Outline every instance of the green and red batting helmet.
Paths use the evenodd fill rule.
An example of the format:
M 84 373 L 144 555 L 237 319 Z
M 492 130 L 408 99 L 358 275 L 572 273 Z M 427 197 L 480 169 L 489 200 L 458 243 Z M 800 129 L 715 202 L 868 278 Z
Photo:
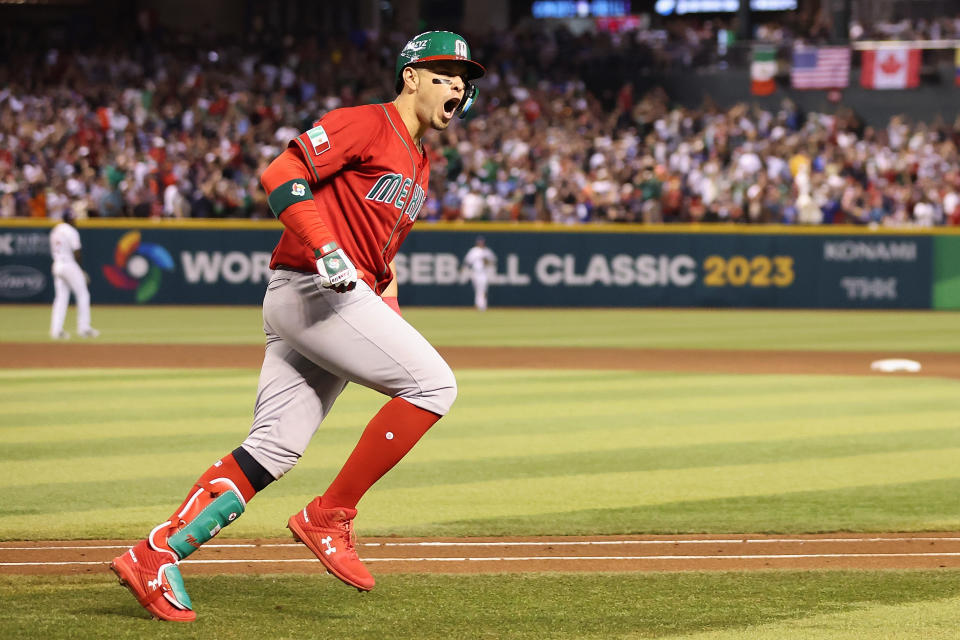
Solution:
M 460 35 L 447 31 L 428 31 L 413 37 L 403 48 L 397 58 L 395 72 L 395 83 L 397 91 L 401 91 L 402 85 L 401 74 L 404 68 L 413 64 L 443 60 L 451 60 L 465 63 L 467 68 L 467 81 L 482 77 L 485 73 L 484 67 L 471 59 L 470 49 L 465 39 Z

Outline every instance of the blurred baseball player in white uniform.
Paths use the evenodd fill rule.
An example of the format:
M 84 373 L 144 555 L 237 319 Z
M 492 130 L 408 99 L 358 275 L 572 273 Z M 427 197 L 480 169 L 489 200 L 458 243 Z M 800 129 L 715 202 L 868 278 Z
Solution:
M 80 265 L 81 245 L 80 237 L 71 213 L 67 212 L 62 221 L 53 227 L 50 234 L 50 245 L 52 260 L 52 271 L 55 294 L 51 316 L 50 335 L 52 339 L 67 339 L 71 336 L 63 328 L 72 291 L 77 307 L 77 332 L 80 337 L 89 338 L 97 337 L 100 333 L 90 325 L 90 297 L 87 285 L 88 277 Z
M 474 303 L 477 310 L 484 311 L 487 307 L 487 293 L 489 282 L 489 273 L 496 261 L 496 257 L 492 250 L 485 245 L 485 237 L 478 236 L 474 246 L 468 251 L 464 258 L 464 265 L 470 269 L 472 283 L 474 288 L 475 296 Z

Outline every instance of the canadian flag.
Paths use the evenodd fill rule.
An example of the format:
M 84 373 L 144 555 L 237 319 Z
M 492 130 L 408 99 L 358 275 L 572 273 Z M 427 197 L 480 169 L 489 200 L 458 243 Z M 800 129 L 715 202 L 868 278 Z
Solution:
M 884 49 L 863 51 L 861 63 L 861 85 L 866 88 L 881 89 L 896 89 L 915 88 L 919 86 L 919 77 L 921 57 L 921 50 L 908 48 L 886 48 Z

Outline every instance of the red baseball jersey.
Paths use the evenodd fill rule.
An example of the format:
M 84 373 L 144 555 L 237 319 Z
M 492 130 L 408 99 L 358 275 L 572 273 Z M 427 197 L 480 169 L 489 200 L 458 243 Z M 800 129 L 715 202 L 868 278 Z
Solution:
M 305 164 L 309 167 L 310 185 L 319 214 L 336 241 L 358 269 L 364 273 L 363 279 L 379 295 L 393 278 L 388 267 L 424 205 L 429 180 L 429 163 L 426 151 L 419 151 L 394 105 L 386 103 L 337 109 L 325 115 L 310 129 L 291 141 L 289 146 L 299 150 Z M 314 250 L 304 245 L 294 232 L 286 227 L 272 255 L 271 268 L 286 266 L 305 271 L 316 271 Z

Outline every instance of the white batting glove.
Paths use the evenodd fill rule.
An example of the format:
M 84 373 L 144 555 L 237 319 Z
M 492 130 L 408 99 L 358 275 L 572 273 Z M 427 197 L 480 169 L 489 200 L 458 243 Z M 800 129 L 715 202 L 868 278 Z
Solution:
M 342 293 L 349 291 L 355 288 L 358 278 L 358 271 L 345 253 L 336 243 L 332 242 L 315 251 L 317 270 L 320 277 L 321 286 Z

